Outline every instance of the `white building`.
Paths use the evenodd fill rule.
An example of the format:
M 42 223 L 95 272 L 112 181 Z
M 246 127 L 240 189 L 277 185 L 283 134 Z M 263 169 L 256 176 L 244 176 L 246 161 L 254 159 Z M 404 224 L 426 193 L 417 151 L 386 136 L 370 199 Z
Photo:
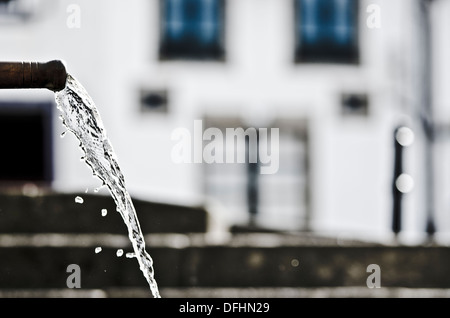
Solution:
M 425 228 L 427 195 L 425 141 L 418 115 L 424 95 L 423 46 L 420 1 L 353 0 L 167 0 L 97 1 L 81 0 L 13 0 L 0 2 L 0 61 L 31 61 L 64 60 L 68 71 L 81 82 L 96 103 L 124 173 L 129 191 L 133 196 L 145 199 L 183 204 L 207 204 L 212 214 L 228 226 L 248 223 L 250 212 L 256 212 L 255 222 L 262 227 L 280 230 L 310 230 L 341 235 L 382 235 L 391 233 L 393 204 L 392 187 L 394 175 L 394 129 L 399 125 L 408 125 L 415 133 L 415 142 L 404 150 L 404 169 L 414 180 L 413 190 L 403 196 L 402 229 L 403 233 L 422 234 Z M 194 131 L 198 125 L 225 133 L 227 128 L 279 128 L 279 149 L 271 157 L 280 161 L 275 174 L 261 174 L 258 165 L 246 163 L 205 163 L 205 156 L 196 157 L 204 163 L 195 163 L 194 153 L 202 154 L 203 147 L 197 148 L 202 137 Z M 90 191 L 100 185 L 87 166 L 79 160 L 82 155 L 74 136 L 59 137 L 63 130 L 56 107 L 51 107 L 51 132 L 45 142 L 51 145 L 44 161 L 50 164 L 36 179 L 44 180 L 55 191 Z M 450 2 L 433 1 L 433 36 L 435 66 L 433 93 L 436 107 L 435 116 L 443 120 L 448 116 L 446 82 L 449 73 L 445 57 L 449 48 L 446 33 L 434 31 L 450 29 L 445 17 L 450 9 Z M 450 156 L 443 143 L 436 145 L 436 172 L 434 198 L 438 234 L 449 230 L 449 170 L 443 156 Z M 2 90 L 0 94 L 0 105 L 19 101 L 25 108 L 37 102 L 54 103 L 53 92 L 38 90 Z M 176 138 L 181 131 L 191 133 L 191 163 L 176 163 L 173 151 L 182 142 Z M 26 130 L 24 140 L 13 141 L 18 147 L 35 133 Z M 33 153 L 26 159 L 35 162 Z M 264 148 L 265 142 L 261 138 L 259 146 Z M 2 149 L 13 156 L 12 149 Z M 205 139 L 203 146 L 212 143 Z

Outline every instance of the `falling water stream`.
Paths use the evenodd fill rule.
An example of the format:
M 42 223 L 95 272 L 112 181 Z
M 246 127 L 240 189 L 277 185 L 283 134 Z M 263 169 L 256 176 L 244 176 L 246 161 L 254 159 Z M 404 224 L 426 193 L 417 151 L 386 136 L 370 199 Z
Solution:
M 117 210 L 121 215 L 128 229 L 128 235 L 133 247 L 135 256 L 139 263 L 140 269 L 148 282 L 152 293 L 155 298 L 160 298 L 158 287 L 154 276 L 153 261 L 149 254 L 145 251 L 145 242 L 131 197 L 126 189 L 123 175 L 119 167 L 116 156 L 114 152 L 105 130 L 98 111 L 94 103 L 82 85 L 73 77 L 69 74 L 67 77 L 66 87 L 62 90 L 55 93 L 55 97 L 58 109 L 62 112 L 61 116 L 64 126 L 77 137 L 80 142 L 80 147 L 85 153 L 84 159 L 87 165 L 90 166 L 95 176 L 97 176 L 109 190 L 116 204 Z

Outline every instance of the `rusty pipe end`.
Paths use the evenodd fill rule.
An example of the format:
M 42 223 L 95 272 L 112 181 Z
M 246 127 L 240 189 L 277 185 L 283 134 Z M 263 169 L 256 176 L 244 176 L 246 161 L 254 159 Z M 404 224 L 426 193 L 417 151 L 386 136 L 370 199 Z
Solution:
M 64 89 L 66 85 L 67 75 L 66 67 L 65 66 L 64 62 L 60 60 L 52 60 L 47 63 L 51 75 L 49 76 L 50 80 L 47 88 L 55 92 Z
M 0 62 L 0 88 L 14 89 L 29 88 L 45 88 L 55 92 L 64 89 L 66 85 L 67 74 L 65 66 L 63 62 L 59 60 L 53 60 L 45 63 L 37 62 Z
M 59 60 L 54 60 L 44 63 L 31 63 L 31 80 L 30 84 L 31 88 L 46 88 L 55 92 L 64 89 L 66 85 L 67 74 L 65 66 L 63 62 Z

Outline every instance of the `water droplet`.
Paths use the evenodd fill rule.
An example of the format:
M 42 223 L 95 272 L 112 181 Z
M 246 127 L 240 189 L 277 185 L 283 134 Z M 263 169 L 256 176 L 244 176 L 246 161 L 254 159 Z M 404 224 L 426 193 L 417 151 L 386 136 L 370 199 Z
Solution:
M 97 254 L 101 252 L 102 250 L 102 248 L 100 247 L 96 247 L 95 250 L 96 255 Z
M 75 198 L 75 202 L 81 204 L 84 202 L 83 198 L 79 196 L 78 196 L 76 197 Z
M 107 209 L 102 209 L 101 211 L 101 215 L 104 216 L 108 215 L 107 214 Z
M 292 259 L 291 262 L 291 266 L 294 267 L 298 267 L 299 265 L 299 260 L 297 259 Z
M 129 258 L 134 258 L 135 257 L 135 253 L 134 253 L 128 252 L 130 253 L 126 253 L 126 257 Z
M 67 132 L 68 131 L 63 131 L 60 135 L 61 138 L 64 138 Z
M 90 189 L 86 188 L 85 193 L 88 193 L 88 190 Z
M 102 190 L 102 188 L 104 188 L 106 186 L 103 182 L 103 184 L 94 189 L 95 194 L 96 193 Z M 101 178 L 101 175 L 95 175 L 95 177 Z
M 123 250 L 122 249 L 118 249 L 116 253 L 117 257 L 121 257 L 123 254 Z

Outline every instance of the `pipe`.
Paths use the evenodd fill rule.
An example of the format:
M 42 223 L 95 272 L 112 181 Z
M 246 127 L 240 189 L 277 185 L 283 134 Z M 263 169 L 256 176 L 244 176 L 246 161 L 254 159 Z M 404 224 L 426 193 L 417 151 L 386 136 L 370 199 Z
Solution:
M 53 60 L 45 63 L 33 62 L 0 62 L 0 89 L 15 89 L 38 88 L 46 88 L 54 92 L 59 91 L 65 88 L 66 84 L 67 73 L 63 62 L 57 60 Z

